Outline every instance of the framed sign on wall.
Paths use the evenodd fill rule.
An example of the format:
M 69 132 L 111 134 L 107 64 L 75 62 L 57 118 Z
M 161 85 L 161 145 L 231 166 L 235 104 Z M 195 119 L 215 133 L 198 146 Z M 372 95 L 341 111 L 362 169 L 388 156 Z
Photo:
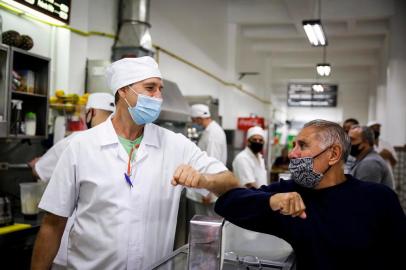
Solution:
M 71 0 L 14 0 L 12 1 L 17 2 L 32 9 L 37 11 L 65 24 L 69 24 L 71 5 Z
M 337 99 L 338 85 L 332 84 L 308 83 L 289 83 L 287 91 L 288 98 L 287 99 L 287 105 L 290 107 L 337 107 Z

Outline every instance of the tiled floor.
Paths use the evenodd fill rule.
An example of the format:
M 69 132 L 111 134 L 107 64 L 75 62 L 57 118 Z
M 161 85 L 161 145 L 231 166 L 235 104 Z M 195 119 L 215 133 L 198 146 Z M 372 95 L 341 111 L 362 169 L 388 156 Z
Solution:
M 394 169 L 394 175 L 396 183 L 396 190 L 398 194 L 401 203 L 404 210 L 406 211 L 406 146 L 402 147 L 396 147 L 395 149 L 397 153 L 398 157 L 398 161 L 397 164 Z

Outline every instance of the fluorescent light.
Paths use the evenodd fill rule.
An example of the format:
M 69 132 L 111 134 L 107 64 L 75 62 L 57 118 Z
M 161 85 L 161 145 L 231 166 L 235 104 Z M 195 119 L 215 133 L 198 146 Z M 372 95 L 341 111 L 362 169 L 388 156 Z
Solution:
M 64 26 L 67 23 L 64 23 L 42 13 L 30 8 L 29 7 L 14 1 L 10 0 L 1 0 L 1 3 L 5 3 L 9 8 L 13 9 L 17 9 L 17 11 L 21 12 L 25 15 L 30 16 L 28 17 L 33 17 L 36 19 L 44 21 L 51 24 Z M 30 3 L 30 0 L 26 2 Z
M 317 64 L 316 68 L 317 72 L 320 76 L 329 76 L 331 72 L 331 68 L 330 64 L 326 63 L 319 63 L 321 64 Z
M 312 45 L 316 46 L 318 45 L 318 41 L 311 25 L 304 25 L 304 29 L 309 40 Z
M 302 22 L 303 27 L 309 41 L 313 46 L 326 46 L 327 44 L 327 40 L 320 20 L 306 20 Z

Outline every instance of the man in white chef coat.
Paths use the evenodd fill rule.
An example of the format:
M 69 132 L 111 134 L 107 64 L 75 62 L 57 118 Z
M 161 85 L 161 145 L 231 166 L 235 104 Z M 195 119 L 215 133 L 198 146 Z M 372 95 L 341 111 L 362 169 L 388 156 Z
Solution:
M 226 164 L 227 160 L 227 145 L 225 132 L 219 124 L 211 118 L 211 114 L 208 106 L 204 104 L 195 104 L 191 106 L 191 117 L 193 122 L 204 129 L 199 140 L 198 145 L 201 150 L 206 151 L 207 155 L 214 158 Z M 196 214 L 212 216 L 216 215 L 214 211 L 214 204 L 217 198 L 214 194 L 209 194 L 205 196 L 193 190 L 188 189 L 186 195 L 188 202 L 188 221 Z
M 253 187 L 257 188 L 263 185 L 267 185 L 267 171 L 266 171 L 264 159 L 261 153 L 262 152 L 265 140 L 265 133 L 263 129 L 259 126 L 255 126 L 248 129 L 247 134 L 247 145 L 244 150 L 237 155 L 232 164 L 233 168 L 233 172 L 239 180 L 241 185 L 249 188 Z
M 71 141 L 81 131 L 78 131 L 59 141 L 42 156 L 33 160 L 29 163 L 32 168 L 34 174 L 43 182 L 48 183 L 60 157 Z M 86 124 L 88 128 L 94 127 L 105 121 L 115 110 L 114 97 L 111 93 L 93 93 L 89 95 L 86 105 Z M 64 269 L 67 264 L 67 252 L 68 236 L 73 224 L 73 218 L 69 218 L 67 222 L 64 233 L 62 237 L 59 249 L 53 263 L 52 270 Z
M 67 264 L 68 269 L 143 269 L 172 252 L 179 201 L 183 186 L 194 188 L 204 188 L 218 195 L 238 185 L 238 182 L 222 163 L 208 156 L 184 136 L 152 124 L 159 115 L 162 99 L 163 83 L 161 74 L 155 61 L 149 56 L 137 58 L 125 58 L 111 64 L 106 72 L 108 84 L 115 95 L 116 111 L 114 115 L 98 126 L 83 132 L 74 137 L 60 158 L 41 201 L 39 207 L 46 211 L 33 251 L 32 269 L 48 269 L 57 251 L 67 218 L 75 211 L 73 226 L 69 233 Z
M 29 163 L 32 169 L 34 174 L 39 177 L 40 180 L 48 183 L 54 170 L 58 160 L 63 152 L 67 147 L 72 139 L 79 133 L 75 132 L 63 139 L 58 142 L 45 153 L 45 154 L 38 158 L 36 158 Z M 89 95 L 88 100 L 86 104 L 86 123 L 88 128 L 94 127 L 103 122 L 114 112 L 115 108 L 114 100 L 114 96 L 109 93 L 93 93 Z

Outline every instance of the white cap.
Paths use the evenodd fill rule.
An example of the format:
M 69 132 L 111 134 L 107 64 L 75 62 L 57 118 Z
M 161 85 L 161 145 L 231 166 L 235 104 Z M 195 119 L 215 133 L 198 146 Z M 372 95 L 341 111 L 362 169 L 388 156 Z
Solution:
M 381 125 L 381 123 L 380 122 L 376 120 L 371 120 L 373 121 L 369 121 L 367 125 L 367 127 L 370 127 L 374 125 Z
M 152 57 L 148 56 L 136 58 L 124 58 L 117 61 L 111 64 L 106 70 L 106 75 L 107 83 L 113 94 L 115 94 L 118 89 L 149 78 L 157 77 L 162 79 L 162 76 L 156 62 Z
M 86 106 L 86 110 L 93 108 L 94 109 L 100 109 L 113 112 L 115 111 L 114 96 L 108 93 L 93 93 L 89 95 L 88 100 Z
M 256 126 L 249 128 L 247 132 L 247 139 L 248 139 L 253 136 L 256 135 L 260 135 L 264 140 L 265 138 L 265 134 L 264 130 L 260 127 L 259 126 Z
M 200 117 L 203 118 L 207 118 L 211 116 L 210 111 L 208 106 L 203 104 L 195 104 L 191 106 L 191 116 L 194 118 Z

